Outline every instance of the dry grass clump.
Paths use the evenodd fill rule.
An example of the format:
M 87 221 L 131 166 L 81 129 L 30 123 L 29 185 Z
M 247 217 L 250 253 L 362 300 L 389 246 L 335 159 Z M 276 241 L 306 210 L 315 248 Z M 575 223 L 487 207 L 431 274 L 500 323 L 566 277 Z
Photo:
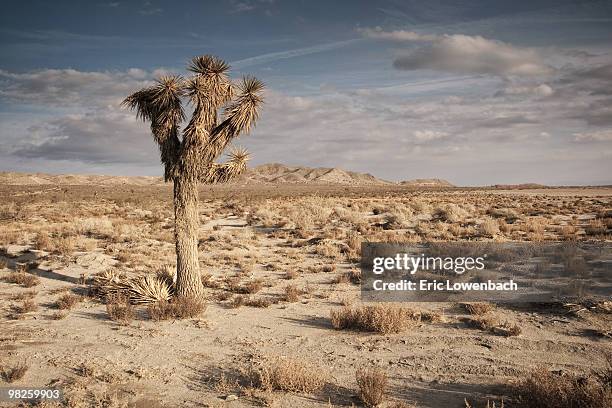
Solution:
M 249 298 L 244 302 L 245 306 L 261 308 L 265 308 L 269 307 L 272 303 L 271 299 L 260 297 L 256 298 Z
M 489 218 L 486 218 L 479 226 L 479 231 L 481 235 L 486 236 L 490 236 L 488 237 L 495 236 L 498 232 L 499 234 L 499 226 L 498 222 L 493 219 Z
M 585 227 L 585 231 L 587 235 L 598 235 L 605 234 L 607 230 L 607 229 L 606 225 L 602 219 L 594 219 L 589 221 L 588 225 Z
M 50 315 L 50 319 L 55 320 L 62 320 L 68 316 L 68 312 L 64 311 L 56 311 Z
M 469 314 L 474 315 L 483 315 L 495 309 L 495 305 L 490 303 L 482 302 L 477 302 L 473 303 L 462 303 L 461 305 Z
M 114 321 L 118 322 L 122 324 L 129 324 L 133 320 L 135 313 L 133 305 L 131 304 L 128 296 L 124 294 L 120 293 L 116 293 L 107 295 L 106 300 L 106 307 L 107 313 L 110 319 Z
M 424 311 L 422 312 L 421 313 L 421 320 L 425 322 L 433 323 L 437 323 L 444 322 L 445 318 L 443 314 L 439 312 L 435 311 Z
M 387 375 L 383 370 L 376 368 L 362 368 L 357 370 L 356 375 L 356 379 L 359 389 L 359 396 L 366 407 L 378 407 L 384 400 L 386 390 L 388 381 Z
M 549 371 L 543 366 L 534 370 L 514 386 L 514 394 L 521 408 L 607 408 L 612 406 L 612 372 L 610 367 L 603 373 L 595 373 L 587 377 L 583 377 L 568 373 L 557 374 Z
M 8 283 L 18 284 L 24 287 L 28 288 L 36 286 L 40 283 L 40 279 L 36 276 L 26 272 L 12 272 L 2 279 Z
M 450 223 L 455 223 L 459 222 L 463 220 L 467 217 L 468 213 L 464 209 L 453 203 L 444 204 L 435 209 L 434 213 L 434 217 Z
M 196 317 L 203 313 L 206 309 L 206 304 L 200 299 L 189 297 L 177 297 L 168 301 L 162 300 L 149 305 L 147 309 L 150 318 L 155 321 L 158 321 L 174 319 L 183 319 Z
M 71 310 L 76 304 L 80 303 L 83 299 L 81 296 L 70 293 L 66 293 L 59 298 L 56 302 L 56 307 L 61 310 Z
M 33 312 L 37 310 L 38 310 L 38 306 L 33 300 L 27 299 L 20 304 L 13 307 L 14 311 L 19 314 L 23 314 Z
M 296 270 L 293 269 L 286 272 L 285 273 L 285 279 L 290 280 L 296 279 L 298 276 L 299 278 L 299 274 L 297 270 Z
M 31 290 L 20 293 L 19 293 L 11 297 L 11 300 L 20 301 L 31 299 L 32 299 L 37 296 L 38 292 L 34 290 Z
M 263 287 L 263 281 L 259 279 L 255 279 L 257 280 L 252 280 L 244 284 L 239 286 L 237 290 L 239 292 L 237 293 L 249 294 L 253 294 L 259 292 Z
M 11 367 L 4 366 L 4 365 L 0 366 L 0 374 L 4 381 L 10 383 L 16 382 L 24 377 L 29 368 L 28 364 L 21 362 L 16 365 Z
M 354 268 L 346 272 L 337 275 L 332 282 L 338 284 L 346 283 L 361 284 L 361 270 Z
M 229 306 L 236 309 L 241 307 L 245 305 L 247 299 L 245 296 L 241 295 L 237 295 L 229 302 Z
M 338 310 L 331 310 L 331 321 L 334 328 L 374 332 L 382 334 L 399 333 L 416 324 L 420 319 L 420 314 L 406 308 L 383 304 L 381 305 L 352 307 L 344 307 Z
M 287 357 L 279 357 L 271 360 L 260 363 L 251 369 L 251 375 L 253 384 L 257 387 L 266 390 L 277 390 L 291 392 L 311 393 L 321 389 L 327 382 L 327 374 L 321 368 L 307 363 L 303 361 Z
M 284 290 L 283 299 L 285 301 L 290 303 L 294 303 L 298 301 L 299 301 L 300 296 L 304 294 L 306 292 L 303 290 L 298 288 L 297 286 L 293 285 L 287 285 Z
M 467 318 L 463 321 L 470 327 L 476 328 L 482 330 L 491 330 L 499 325 L 499 321 L 496 317 L 492 316 L 483 316 L 479 315 L 472 318 Z
M 518 325 L 519 324 L 507 322 L 497 327 L 493 327 L 493 332 L 496 334 L 507 337 L 518 336 L 522 333 L 522 328 Z

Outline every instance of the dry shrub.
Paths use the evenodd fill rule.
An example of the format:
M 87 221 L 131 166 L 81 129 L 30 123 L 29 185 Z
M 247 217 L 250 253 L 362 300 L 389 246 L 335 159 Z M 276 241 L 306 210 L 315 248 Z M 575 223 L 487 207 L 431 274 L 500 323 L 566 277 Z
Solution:
M 271 299 L 265 298 L 260 297 L 258 298 L 249 298 L 244 302 L 245 306 L 261 308 L 265 308 L 269 307 L 272 303 Z
M 498 326 L 499 322 L 497 318 L 493 316 L 476 316 L 476 317 L 464 319 L 464 322 L 470 327 L 471 327 L 483 330 L 490 330 Z
M 71 310 L 76 304 L 80 303 L 83 299 L 81 296 L 70 293 L 66 293 L 59 298 L 56 302 L 56 307 L 61 310 Z
M 71 236 L 67 236 L 58 238 L 57 239 L 54 245 L 55 252 L 61 255 L 66 256 L 70 255 L 74 252 L 75 248 L 75 239 Z
M 464 303 L 460 305 L 470 314 L 475 315 L 483 315 L 495 309 L 495 305 L 490 303 L 482 302 L 478 302 L 474 303 Z
M 486 236 L 493 236 L 499 232 L 499 224 L 494 220 L 490 218 L 486 218 L 479 226 L 479 231 L 481 235 Z
M 192 297 L 185 297 L 181 296 L 168 301 L 163 300 L 149 305 L 147 309 L 150 318 L 155 321 L 174 319 L 183 319 L 196 317 L 203 313 L 206 308 L 206 304 L 200 299 Z
M 434 323 L 444 322 L 444 315 L 439 312 L 435 311 L 424 311 L 422 312 L 421 313 L 421 320 L 425 322 Z
M 338 284 L 346 283 L 361 284 L 361 270 L 354 268 L 347 272 L 343 273 L 337 275 L 332 282 Z
M 563 227 L 562 225 L 560 232 L 562 237 L 566 240 L 574 240 L 576 237 L 577 231 L 578 233 L 577 228 L 573 225 L 564 225 Z
M 23 272 L 11 272 L 10 274 L 3 278 L 4 282 L 18 284 L 24 287 L 28 288 L 36 286 L 40 283 L 40 279 L 36 276 L 29 273 Z
M 238 288 L 239 293 L 249 294 L 253 294 L 259 292 L 263 287 L 263 281 L 259 279 L 255 280 L 252 280 L 240 286 L 239 290 Z
M 32 299 L 38 294 L 38 292 L 34 290 L 30 290 L 15 295 L 10 299 L 17 301 L 21 301 L 25 300 Z
M 232 308 L 239 308 L 245 305 L 246 301 L 246 297 L 242 295 L 236 295 L 232 300 L 229 305 Z
M 363 306 L 354 308 L 348 307 L 344 307 L 338 310 L 331 310 L 331 321 L 334 328 L 374 332 L 382 334 L 399 333 L 416 324 L 420 319 L 420 314 L 406 308 L 396 306 L 386 305 Z
M 129 324 L 133 319 L 135 315 L 134 307 L 130 302 L 128 296 L 122 293 L 113 293 L 106 296 L 106 308 L 109 318 L 122 324 Z
M 25 300 L 19 305 L 17 305 L 13 307 L 15 312 L 19 314 L 23 314 L 33 312 L 37 310 L 38 310 L 38 305 L 32 300 L 27 299 L 29 300 Z
M 62 320 L 68 316 L 68 312 L 64 311 L 56 311 L 50 315 L 50 318 L 53 320 Z
M 36 234 L 36 235 L 34 239 L 34 245 L 37 249 L 45 251 L 52 251 L 53 247 L 51 241 L 47 232 L 43 232 L 41 231 Z
M 258 364 L 251 369 L 252 382 L 257 387 L 266 390 L 278 390 L 290 392 L 296 392 L 311 393 L 321 389 L 327 383 L 327 375 L 321 368 L 296 359 L 285 357 L 280 357 Z
M 367 407 L 376 407 L 382 403 L 384 399 L 388 381 L 387 375 L 383 370 L 376 368 L 362 368 L 357 370 L 356 375 L 356 379 L 359 389 L 359 394 L 360 398 Z
M 434 210 L 434 217 L 438 218 L 447 222 L 454 223 L 462 221 L 469 214 L 463 209 L 455 204 L 451 203 L 442 205 Z
M 298 301 L 300 296 L 305 292 L 294 285 L 287 285 L 284 291 L 283 300 L 287 302 L 294 303 Z
M 521 328 L 518 324 L 507 322 L 497 327 L 493 328 L 493 332 L 496 334 L 507 337 L 517 336 L 521 334 L 522 333 L 522 329 Z
M 24 377 L 29 368 L 28 364 L 21 362 L 16 365 L 12 367 L 7 367 L 3 365 L 0 368 L 0 373 L 2 377 L 5 382 L 12 383 L 21 379 Z
M 553 373 L 542 367 L 536 368 L 514 386 L 514 394 L 521 408 L 607 408 L 612 406 L 612 373 L 610 365 L 606 372 L 583 377 L 568 373 Z
M 328 257 L 333 259 L 337 259 L 341 257 L 341 253 L 339 247 L 335 244 L 329 241 L 323 241 L 318 244 L 315 248 L 315 253 L 322 256 Z
M 345 284 L 350 282 L 349 278 L 347 273 L 340 273 L 333 278 L 332 281 L 333 284 Z
M 299 273 L 295 270 L 290 270 L 285 273 L 285 279 L 290 280 L 297 279 L 295 278 L 299 277 Z
M 605 224 L 603 220 L 599 219 L 594 219 L 589 221 L 588 225 L 585 227 L 585 231 L 587 235 L 598 235 L 605 234 L 607 230 L 606 224 Z
M 6 260 L 2 259 L 0 259 L 0 269 L 4 269 L 7 268 L 8 264 Z

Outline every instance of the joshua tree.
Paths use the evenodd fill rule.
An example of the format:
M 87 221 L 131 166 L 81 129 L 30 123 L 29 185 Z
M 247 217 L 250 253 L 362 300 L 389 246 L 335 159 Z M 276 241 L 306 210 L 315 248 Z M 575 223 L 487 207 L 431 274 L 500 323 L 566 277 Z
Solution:
M 243 133 L 248 133 L 255 123 L 263 100 L 261 93 L 264 87 L 262 82 L 252 77 L 244 77 L 239 84 L 233 84 L 228 76 L 229 64 L 216 57 L 207 55 L 193 58 L 187 69 L 194 74 L 186 79 L 180 76 L 164 76 L 156 80 L 155 84 L 132 94 L 123 101 L 123 105 L 135 110 L 138 118 L 150 122 L 152 135 L 159 148 L 166 182 L 172 181 L 174 186 L 175 237 L 177 260 L 176 291 L 179 296 L 195 297 L 202 294 L 203 288 L 199 271 L 198 252 L 198 183 L 219 183 L 226 182 L 242 173 L 246 168 L 248 153 L 242 149 L 232 151 L 226 163 L 215 163 L 218 158 L 232 140 Z M 193 106 L 193 116 L 181 133 L 180 125 L 186 118 L 182 99 L 187 99 Z

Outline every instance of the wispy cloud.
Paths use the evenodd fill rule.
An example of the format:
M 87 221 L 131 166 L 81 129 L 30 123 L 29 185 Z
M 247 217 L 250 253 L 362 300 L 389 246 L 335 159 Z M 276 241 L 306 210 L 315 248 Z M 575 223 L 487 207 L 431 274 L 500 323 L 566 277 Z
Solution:
M 232 66 L 240 68 L 250 66 L 268 63 L 275 61 L 299 57 L 317 53 L 329 51 L 333 50 L 357 43 L 362 39 L 350 39 L 352 40 L 339 41 L 308 47 L 300 48 L 278 52 L 268 53 L 231 62 Z

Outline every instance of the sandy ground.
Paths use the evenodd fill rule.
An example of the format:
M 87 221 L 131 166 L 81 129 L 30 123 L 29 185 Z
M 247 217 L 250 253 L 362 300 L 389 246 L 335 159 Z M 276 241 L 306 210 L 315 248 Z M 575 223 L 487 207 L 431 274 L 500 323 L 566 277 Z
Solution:
M 0 278 L 5 277 L 25 261 L 39 264 L 28 272 L 40 277 L 40 283 L 34 289 L 0 281 L 0 360 L 5 366 L 23 361 L 31 367 L 16 386 L 51 386 L 85 390 L 99 399 L 84 398 L 84 406 L 123 404 L 140 407 L 171 406 L 241 406 L 318 407 L 360 405 L 355 378 L 356 368 L 367 366 L 383 367 L 390 379 L 385 407 L 399 401 L 432 408 L 463 407 L 465 398 L 484 407 L 487 399 L 498 400 L 507 393 L 507 386 L 538 364 L 556 370 L 585 373 L 604 365 L 604 353 L 612 351 L 610 337 L 592 334 L 609 332 L 612 327 L 610 314 L 585 311 L 576 314 L 557 307 L 500 306 L 492 313 L 521 327 L 523 333 L 513 338 L 467 327 L 460 319 L 467 315 L 458 305 L 446 303 L 409 304 L 410 309 L 439 311 L 445 317 L 443 322 L 423 323 L 400 334 L 382 335 L 332 329 L 329 311 L 345 304 L 359 305 L 359 287 L 350 283 L 333 283 L 335 276 L 355 266 L 345 259 L 334 259 L 305 250 L 295 255 L 286 238 L 272 229 L 250 224 L 247 217 L 229 210 L 217 211 L 227 200 L 216 198 L 202 202 L 203 217 L 200 238 L 225 235 L 256 237 L 238 241 L 227 241 L 230 248 L 203 244 L 204 270 L 220 281 L 224 276 L 237 274 L 236 269 L 220 261 L 228 254 L 254 262 L 245 280 L 262 279 L 265 287 L 253 297 L 277 300 L 267 308 L 245 307 L 231 308 L 229 300 L 219 300 L 219 289 L 207 289 L 208 307 L 202 317 L 184 320 L 156 322 L 149 320 L 143 306 L 138 308 L 136 318 L 126 326 L 108 319 L 105 304 L 88 295 L 88 285 L 80 280 L 109 268 L 140 269 L 118 259 L 117 247 L 139 253 L 151 249 L 134 262 L 172 262 L 172 241 L 136 240 L 138 229 L 132 238 L 118 243 L 99 239 L 85 252 L 77 247 L 66 257 L 54 256 L 52 251 L 38 250 L 28 234 L 20 243 L 5 243 L 1 260 L 7 261 Z M 328 379 L 328 385 L 313 394 L 248 392 L 243 381 L 243 372 L 259 358 L 284 355 L 316 365 Z M 603 209 L 610 207 L 612 189 L 490 192 L 506 196 L 519 194 L 598 198 Z M 86 296 L 63 319 L 55 320 L 57 298 L 67 291 Z M 38 310 L 15 316 L 16 295 L 34 290 Z M 24 207 L 37 193 L 35 188 L 12 187 L 9 199 Z M 288 283 L 308 290 L 296 303 L 282 301 L 282 295 Z M 28 214 L 19 225 L 44 226 L 52 217 L 44 213 Z M 75 193 L 74 199 L 87 203 L 111 193 L 104 190 Z M 119 211 L 114 217 L 132 219 L 138 206 L 130 204 L 128 211 Z M 334 272 L 321 272 L 308 267 L 333 263 Z M 17 219 L 4 217 L 0 228 L 14 227 Z M 52 212 L 54 205 L 52 199 L 36 199 Z M 87 218 L 111 216 L 116 211 L 111 208 L 103 215 L 86 214 Z M 287 280 L 286 272 L 296 270 L 296 279 Z M 58 192 L 50 187 L 37 195 L 54 194 Z M 171 227 L 168 216 L 157 222 Z M 238 200 L 250 200 L 250 192 Z

